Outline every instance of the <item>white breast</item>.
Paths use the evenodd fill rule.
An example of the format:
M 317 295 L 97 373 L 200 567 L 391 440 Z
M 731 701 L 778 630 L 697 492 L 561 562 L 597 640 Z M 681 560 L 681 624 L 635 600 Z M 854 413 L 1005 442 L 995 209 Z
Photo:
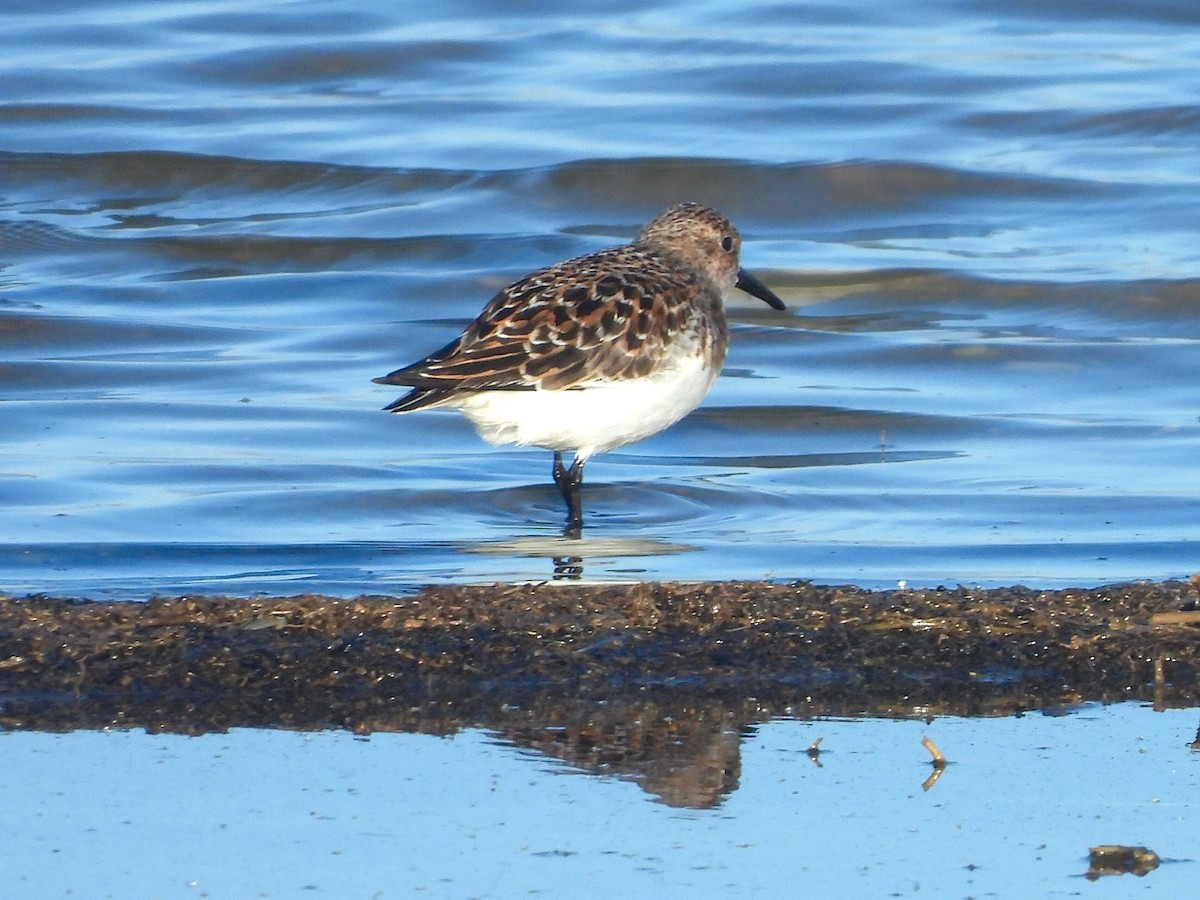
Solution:
M 716 379 L 718 367 L 709 365 L 703 355 L 685 357 L 663 372 L 635 379 L 593 383 L 584 387 L 562 391 L 491 391 L 460 395 L 446 404 L 460 409 L 472 422 L 483 439 L 493 444 L 511 443 L 537 446 L 558 451 L 575 451 L 580 459 L 645 438 L 671 425 L 697 407 Z

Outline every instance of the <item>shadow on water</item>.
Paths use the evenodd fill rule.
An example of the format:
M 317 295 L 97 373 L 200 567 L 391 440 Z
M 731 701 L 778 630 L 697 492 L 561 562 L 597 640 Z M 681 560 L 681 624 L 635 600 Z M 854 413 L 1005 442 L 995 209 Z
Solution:
M 464 546 L 462 550 L 469 553 L 545 560 L 550 564 L 546 576 L 553 580 L 583 581 L 588 579 L 588 561 L 604 567 L 604 581 L 614 581 L 614 563 L 619 560 L 698 552 L 698 547 L 648 538 L 588 537 L 586 529 L 579 533 L 567 526 L 561 536 L 528 536 Z M 636 578 L 637 570 L 630 568 L 630 580 Z
M 786 689 L 773 696 L 738 697 L 736 691 L 712 693 L 700 684 L 668 686 L 637 684 L 614 687 L 611 698 L 572 698 L 558 691 L 532 687 L 483 692 L 474 703 L 464 696 L 409 706 L 408 700 L 372 703 L 364 697 L 335 700 L 321 685 L 311 686 L 312 698 L 302 699 L 300 687 L 283 685 L 261 693 L 232 694 L 198 686 L 183 695 L 131 690 L 85 690 L 78 694 L 10 695 L 4 704 L 0 725 L 5 730 L 69 731 L 82 729 L 143 728 L 150 732 L 196 735 L 246 727 L 317 731 L 339 726 L 361 734 L 394 732 L 450 735 L 481 728 L 498 742 L 556 761 L 582 774 L 614 777 L 637 784 L 656 801 L 675 807 L 701 809 L 717 807 L 739 788 L 742 747 L 759 726 L 775 719 L 880 718 L 931 720 L 949 715 L 1002 716 L 1037 710 L 1037 703 L 1017 690 L 992 692 L 991 697 L 924 707 L 909 706 L 900 694 L 871 708 L 851 698 L 854 682 L 844 678 L 842 684 L 826 683 L 825 694 L 845 694 L 841 700 L 812 699 Z M 1088 707 L 1079 696 L 1066 693 L 1042 711 L 1052 715 L 1069 714 Z M 806 752 L 813 765 L 820 767 L 822 750 L 817 744 Z M 943 767 L 938 765 L 924 789 L 932 788 Z M 332 700 L 333 704 L 320 714 L 314 707 Z M 920 752 L 917 745 L 902 749 L 910 756 Z M 914 788 L 929 774 L 928 769 L 913 781 Z M 1200 729 L 1191 749 L 1200 749 Z M 436 690 L 436 676 L 428 686 Z
M 599 537 L 589 533 L 586 503 L 599 486 L 585 487 L 585 523 L 581 529 L 566 523 L 560 536 L 537 535 L 491 540 L 461 546 L 462 551 L 481 555 L 528 559 L 545 559 L 552 565 L 547 574 L 553 580 L 585 581 L 597 577 L 606 582 L 620 581 L 623 572 L 631 578 L 644 577 L 645 569 L 622 566 L 619 561 L 656 558 L 702 551 L 700 546 L 645 536 L 615 536 L 608 532 Z M 792 469 L 823 466 L 842 466 L 949 459 L 962 455 L 952 451 L 889 451 L 884 442 L 878 451 L 861 453 L 760 455 L 754 456 L 676 457 L 660 461 L 652 458 L 642 463 L 681 466 L 760 469 Z M 641 514 L 659 522 L 668 504 L 656 504 L 654 498 L 699 496 L 711 492 L 674 486 L 667 491 L 652 485 L 639 485 L 635 488 L 651 497 L 650 512 Z M 545 493 L 539 485 L 508 493 L 507 503 L 528 501 L 534 493 Z M 712 501 L 702 497 L 696 503 L 708 506 Z

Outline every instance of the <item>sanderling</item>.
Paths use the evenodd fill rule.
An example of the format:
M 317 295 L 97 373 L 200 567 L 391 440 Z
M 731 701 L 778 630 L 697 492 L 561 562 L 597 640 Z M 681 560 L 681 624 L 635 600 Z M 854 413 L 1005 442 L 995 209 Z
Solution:
M 728 333 L 722 298 L 736 286 L 781 311 L 786 306 L 768 287 L 739 267 L 740 235 L 731 222 L 718 212 L 693 202 L 668 208 L 647 225 L 632 243 L 572 259 L 526 276 L 498 293 L 458 338 L 425 358 L 373 381 L 412 389 L 384 410 L 399 413 L 440 406 L 459 409 L 488 443 L 530 445 L 554 450 L 553 478 L 568 507 L 567 532 L 578 534 L 582 525 L 581 485 L 584 465 L 591 456 L 637 441 L 670 426 L 698 406 L 715 381 L 726 357 Z M 564 467 L 563 452 L 575 453 L 570 468 Z

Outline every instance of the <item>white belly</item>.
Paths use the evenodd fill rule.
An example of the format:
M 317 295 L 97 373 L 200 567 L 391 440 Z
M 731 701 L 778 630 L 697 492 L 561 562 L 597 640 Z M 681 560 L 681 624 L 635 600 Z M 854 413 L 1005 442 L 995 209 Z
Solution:
M 446 404 L 460 409 L 473 423 L 481 437 L 493 444 L 511 443 L 537 446 L 558 451 L 575 451 L 581 459 L 645 438 L 671 425 L 696 408 L 714 383 L 718 368 L 705 366 L 702 356 L 686 358 L 665 372 L 632 380 L 601 382 L 582 388 L 560 391 L 493 391 L 462 395 Z

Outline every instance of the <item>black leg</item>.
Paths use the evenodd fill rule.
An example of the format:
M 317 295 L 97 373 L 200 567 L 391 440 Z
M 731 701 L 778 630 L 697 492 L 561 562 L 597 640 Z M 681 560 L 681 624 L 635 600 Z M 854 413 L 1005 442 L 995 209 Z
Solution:
M 566 503 L 568 512 L 565 535 L 578 537 L 583 525 L 581 491 L 583 476 L 584 461 L 576 457 L 569 469 L 564 468 L 561 453 L 555 452 L 552 472 L 555 483 Z
M 582 529 L 583 522 L 582 507 L 582 500 L 583 462 L 576 457 L 567 474 L 569 490 L 565 497 L 568 507 L 567 528 L 578 531 Z
M 563 465 L 562 455 L 560 451 L 555 451 L 554 456 L 554 461 L 552 473 L 554 482 L 564 497 L 566 496 L 564 483 L 567 473 Z

